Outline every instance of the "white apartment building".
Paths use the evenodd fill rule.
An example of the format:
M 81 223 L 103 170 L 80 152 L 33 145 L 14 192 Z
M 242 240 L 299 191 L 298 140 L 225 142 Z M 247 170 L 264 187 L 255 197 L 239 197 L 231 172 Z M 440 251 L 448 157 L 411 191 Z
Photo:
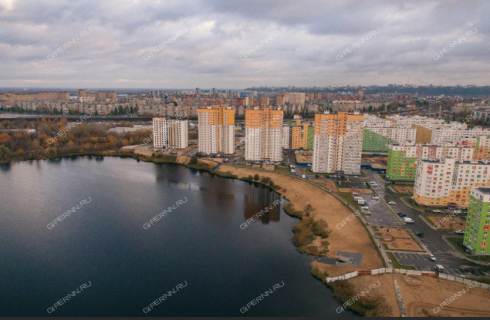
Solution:
M 407 145 L 402 145 L 390 144 L 388 147 L 389 150 L 395 151 L 399 151 L 403 152 L 405 158 L 411 158 L 427 160 L 440 160 L 444 158 L 449 157 L 453 158 L 457 160 L 471 161 L 473 158 L 474 148 L 467 146 L 463 146 L 445 145 L 441 146 L 431 145 L 413 145 L 415 144 Z
M 465 137 L 470 138 L 474 138 L 485 135 L 490 135 L 490 129 L 484 129 L 480 127 L 475 127 L 468 130 L 455 127 L 451 128 L 452 127 L 444 127 L 442 128 L 433 128 L 431 132 L 431 143 L 436 144 L 440 144 L 448 142 L 457 141 Z M 466 125 L 465 123 L 460 125 Z
M 214 109 L 210 107 L 206 109 L 198 109 L 198 151 L 205 154 L 215 154 L 219 153 L 230 154 L 234 154 L 235 144 L 235 109 L 220 107 Z
M 419 116 L 408 116 L 394 115 L 389 117 L 386 119 L 390 119 L 398 125 L 398 127 L 412 127 L 412 125 L 419 125 L 427 127 L 442 125 L 446 122 L 442 119 L 436 119 L 427 117 Z
M 344 174 L 348 174 L 353 175 L 360 174 L 364 119 L 364 115 L 351 115 L 346 112 L 338 112 L 338 114 L 315 114 L 315 120 L 314 133 L 313 162 L 312 171 L 320 173 L 333 173 L 337 171 L 344 171 Z
M 162 118 L 153 118 L 153 148 L 162 148 L 177 149 L 184 148 L 188 147 L 188 120 L 177 120 Z
M 274 110 L 271 108 L 264 108 L 262 111 L 257 108 L 253 110 L 245 110 L 245 160 L 250 161 L 258 161 L 263 160 L 276 161 L 282 161 L 282 149 L 283 145 L 282 141 L 283 133 L 283 110 Z
M 283 149 L 290 149 L 291 143 L 291 127 L 288 125 L 284 125 L 283 128 L 282 145 Z
M 410 142 L 414 142 L 416 139 L 416 134 L 417 130 L 414 128 L 385 127 L 383 128 L 379 127 L 365 127 L 369 130 L 384 137 L 388 138 L 397 142 L 403 144 Z
M 440 161 L 423 160 L 419 160 L 416 175 L 414 187 L 414 200 L 419 204 L 423 205 L 446 206 L 450 203 L 454 203 L 459 206 L 463 205 L 468 201 L 471 188 L 489 185 L 490 177 L 489 173 L 490 165 L 487 161 L 483 162 L 473 161 L 457 161 L 451 158 L 446 158 Z

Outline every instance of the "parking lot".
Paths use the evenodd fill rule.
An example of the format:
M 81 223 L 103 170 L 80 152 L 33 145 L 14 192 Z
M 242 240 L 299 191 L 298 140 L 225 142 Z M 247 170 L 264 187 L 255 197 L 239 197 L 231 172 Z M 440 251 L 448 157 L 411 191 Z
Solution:
M 468 271 L 468 269 L 463 266 L 448 265 L 447 263 L 450 263 L 445 255 L 440 253 L 434 253 L 435 258 L 436 256 L 436 261 L 431 261 L 427 253 L 418 253 L 396 252 L 392 252 L 393 254 L 401 265 L 409 266 L 413 266 L 419 271 L 434 271 L 434 267 L 436 264 L 440 264 L 444 266 L 447 271 L 452 275 L 459 276 L 463 276 L 474 277 L 475 275 Z M 472 266 L 471 268 L 479 271 L 482 276 L 490 276 L 490 271 L 486 271 L 482 270 L 477 266 Z
M 379 200 L 375 200 L 374 199 L 375 203 L 369 204 L 373 199 L 371 198 L 371 194 L 359 194 L 365 201 L 369 208 L 369 210 L 373 215 L 365 215 L 369 223 L 374 226 L 382 226 L 397 227 L 402 225 L 393 215 L 389 210 L 384 203 Z

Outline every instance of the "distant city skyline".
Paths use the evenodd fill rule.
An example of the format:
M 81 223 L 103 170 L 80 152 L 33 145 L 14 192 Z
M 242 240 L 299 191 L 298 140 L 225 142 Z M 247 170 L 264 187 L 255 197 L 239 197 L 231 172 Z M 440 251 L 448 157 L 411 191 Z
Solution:
M 490 45 L 487 15 L 490 3 L 485 1 L 409 1 L 401 2 L 383 1 L 367 2 L 355 0 L 339 2 L 311 1 L 241 1 L 203 0 L 156 3 L 148 1 L 102 1 L 88 0 L 80 3 L 71 1 L 0 0 L 0 87 L 87 88 L 164 88 L 223 88 L 237 90 L 253 86 L 351 86 L 387 85 L 391 83 L 425 85 L 488 85 L 490 66 L 487 58 Z

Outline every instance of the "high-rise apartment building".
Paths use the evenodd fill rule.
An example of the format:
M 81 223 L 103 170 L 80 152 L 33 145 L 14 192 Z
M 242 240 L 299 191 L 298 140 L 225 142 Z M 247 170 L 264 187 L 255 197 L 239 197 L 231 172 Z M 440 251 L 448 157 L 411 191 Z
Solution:
M 461 160 L 466 161 L 471 161 L 473 158 L 474 149 L 472 147 L 464 146 L 446 146 L 424 145 L 404 145 L 392 144 L 388 146 L 388 152 L 386 178 L 390 180 L 415 180 L 417 168 L 418 160 L 441 160 L 447 157 L 453 158 L 457 161 Z
M 283 110 L 274 110 L 271 108 L 264 108 L 262 111 L 257 108 L 253 110 L 245 110 L 245 160 L 250 161 L 268 160 L 273 161 L 282 161 L 282 152 L 283 120 Z
M 153 144 L 154 148 L 162 148 L 177 149 L 184 148 L 188 147 L 188 120 L 176 120 L 164 118 L 153 118 Z
M 490 184 L 489 175 L 490 164 L 486 162 L 470 161 L 457 161 L 451 158 L 446 158 L 440 161 L 422 160 L 418 161 L 417 169 L 414 187 L 414 200 L 420 205 L 446 206 L 451 202 L 459 206 L 464 206 L 469 199 L 469 194 L 472 187 L 485 187 Z
M 313 172 L 324 173 L 333 173 L 337 171 L 344 171 L 344 174 L 360 174 L 361 157 L 364 121 L 364 115 L 350 114 L 346 112 L 338 112 L 338 114 L 315 114 L 313 152 Z
M 210 107 L 206 109 L 198 109 L 198 147 L 199 152 L 207 154 L 215 154 L 219 153 L 230 154 L 234 154 L 235 144 L 235 110 L 230 107 L 227 108 L 221 107 L 214 109 Z
M 469 249 L 473 254 L 482 255 L 490 255 L 490 247 L 487 238 L 490 231 L 490 188 L 479 187 L 471 189 L 468 205 L 468 213 L 466 221 L 465 233 L 463 243 L 467 249 Z
M 385 127 L 370 127 L 364 129 L 363 136 L 363 146 L 361 150 L 371 152 L 387 152 L 389 144 L 396 143 L 404 144 L 408 142 L 415 142 L 416 138 L 416 128 Z
M 291 147 L 291 127 L 287 125 L 284 125 L 283 128 L 283 134 L 282 141 L 283 149 L 290 149 Z

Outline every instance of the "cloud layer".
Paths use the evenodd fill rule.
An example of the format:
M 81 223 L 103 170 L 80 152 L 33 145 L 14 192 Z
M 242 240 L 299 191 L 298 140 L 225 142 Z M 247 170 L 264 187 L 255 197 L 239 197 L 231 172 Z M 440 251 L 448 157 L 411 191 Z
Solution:
M 104 87 L 135 88 L 239 88 L 264 85 L 324 86 L 329 85 L 361 85 L 397 83 L 456 85 L 461 84 L 488 85 L 490 67 L 488 61 L 490 47 L 488 34 L 490 2 L 486 1 L 286 1 L 159 1 L 25 0 L 0 0 L 0 86 L 98 88 Z M 477 33 L 459 43 L 437 60 L 432 57 L 476 27 Z M 146 60 L 142 57 L 171 37 L 177 38 Z M 338 61 L 337 56 L 356 42 L 360 44 Z M 51 60 L 48 56 L 71 40 L 71 44 Z M 255 46 L 256 50 L 245 59 L 239 57 Z M 370 32 L 378 30 L 378 34 L 364 41 Z M 186 30 L 184 35 L 174 37 L 179 31 Z M 80 37 L 80 33 L 89 30 L 89 35 Z M 270 35 L 284 31 L 272 39 Z

